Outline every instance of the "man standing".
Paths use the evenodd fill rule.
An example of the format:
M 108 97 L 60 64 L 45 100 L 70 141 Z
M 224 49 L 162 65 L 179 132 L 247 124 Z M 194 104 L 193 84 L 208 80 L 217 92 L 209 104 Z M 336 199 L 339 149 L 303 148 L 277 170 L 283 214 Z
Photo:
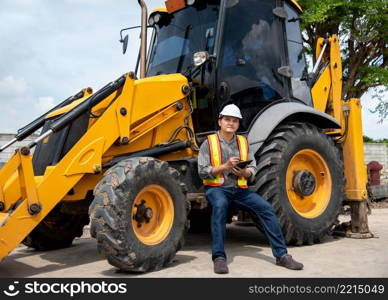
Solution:
M 205 195 L 212 208 L 211 224 L 212 240 L 212 259 L 214 263 L 214 272 L 220 274 L 229 273 L 228 269 L 224 247 L 227 214 L 228 208 L 232 204 L 237 208 L 255 214 L 261 222 L 268 240 L 272 248 L 272 252 L 276 259 L 276 264 L 294 270 L 301 270 L 304 265 L 294 260 L 288 253 L 279 223 L 270 203 L 248 188 L 248 181 L 253 179 L 257 171 L 254 155 L 250 153 L 247 139 L 243 136 L 235 134 L 239 127 L 239 123 L 242 118 L 240 110 L 236 105 L 231 104 L 224 107 L 219 116 L 218 124 L 221 129 L 215 134 L 209 135 L 200 148 L 198 163 L 199 174 L 205 186 Z M 246 168 L 238 168 L 237 162 L 252 160 Z

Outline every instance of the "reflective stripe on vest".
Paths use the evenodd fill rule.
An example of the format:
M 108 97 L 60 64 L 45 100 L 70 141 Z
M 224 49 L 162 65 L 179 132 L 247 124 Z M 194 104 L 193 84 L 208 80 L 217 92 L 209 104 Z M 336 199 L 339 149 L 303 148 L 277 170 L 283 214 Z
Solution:
M 222 155 L 220 143 L 219 139 L 217 134 L 214 134 L 207 137 L 209 145 L 209 149 L 211 166 L 216 167 L 220 166 L 222 163 Z M 209 186 L 221 186 L 224 182 L 224 177 L 222 173 L 220 175 L 213 179 L 207 179 L 203 180 L 203 184 Z
M 241 161 L 245 161 L 248 160 L 248 154 L 249 148 L 247 139 L 243 136 L 239 135 L 237 135 L 237 141 L 240 154 L 240 159 Z M 239 177 L 237 183 L 240 188 L 248 188 L 247 179 L 244 177 Z
M 216 168 L 222 164 L 222 155 L 219 137 L 216 133 L 208 136 L 210 159 L 211 165 Z M 240 160 L 248 160 L 248 153 L 249 149 L 247 139 L 243 136 L 237 135 L 237 142 L 240 154 Z M 209 186 L 221 186 L 224 182 L 224 177 L 222 173 L 214 179 L 207 179 L 203 180 L 203 184 Z M 239 177 L 237 184 L 240 188 L 248 188 L 247 179 L 243 177 Z

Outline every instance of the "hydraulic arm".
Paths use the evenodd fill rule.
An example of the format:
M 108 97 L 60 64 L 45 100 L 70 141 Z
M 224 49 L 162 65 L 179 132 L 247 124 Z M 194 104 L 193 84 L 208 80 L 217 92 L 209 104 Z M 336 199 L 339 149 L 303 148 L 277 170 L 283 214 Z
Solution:
M 141 137 L 170 120 L 190 114 L 190 107 L 185 100 L 188 91 L 186 78 L 177 74 L 162 76 L 156 81 L 150 81 L 146 79 L 134 81 L 133 73 L 128 73 L 106 86 L 71 109 L 63 114 L 51 124 L 47 131 L 26 147 L 20 148 L 0 171 L 0 258 L 4 257 L 18 245 L 68 193 L 85 175 L 100 173 L 103 168 L 103 157 L 113 145 L 118 144 L 125 146 L 138 141 Z M 44 142 L 82 114 L 104 103 L 103 112 L 81 138 L 61 160 L 54 166 L 48 166 L 43 176 L 34 176 L 31 153 L 30 149 L 39 143 Z M 174 151 L 184 148 L 189 147 L 190 143 L 173 147 L 169 151 Z M 147 99 L 157 99 L 157 103 L 147 103 Z M 37 126 L 26 126 L 26 130 Z

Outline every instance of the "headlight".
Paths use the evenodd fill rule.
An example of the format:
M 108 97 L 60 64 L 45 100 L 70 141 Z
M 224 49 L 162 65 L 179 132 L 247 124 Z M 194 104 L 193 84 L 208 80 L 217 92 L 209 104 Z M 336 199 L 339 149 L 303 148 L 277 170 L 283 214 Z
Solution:
M 150 26 L 152 26 L 159 23 L 161 21 L 162 17 L 162 15 L 158 13 L 154 13 L 156 14 L 152 14 L 149 18 L 148 22 Z
M 188 0 L 186 1 L 187 5 L 191 5 L 190 6 L 194 4 L 195 2 L 195 0 Z
M 202 52 L 198 52 L 194 53 L 193 58 L 193 63 L 195 67 L 200 66 L 204 63 L 209 59 L 209 55 L 207 51 L 200 51 Z
M 159 15 L 158 13 L 154 15 L 153 20 L 154 18 L 154 22 L 155 24 L 159 23 L 162 17 L 160 13 Z
M 151 15 L 148 20 L 149 25 L 152 26 L 155 24 L 154 18 L 153 15 Z

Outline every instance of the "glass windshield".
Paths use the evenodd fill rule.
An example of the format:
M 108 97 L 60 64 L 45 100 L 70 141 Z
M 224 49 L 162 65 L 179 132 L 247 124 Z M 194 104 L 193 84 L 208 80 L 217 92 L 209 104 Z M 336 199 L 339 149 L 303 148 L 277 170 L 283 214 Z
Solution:
M 244 117 L 239 130 L 247 130 L 251 121 L 261 109 L 272 102 L 282 98 L 284 83 L 277 71 L 281 64 L 281 31 L 272 10 L 276 7 L 276 0 L 254 0 L 234 1 L 228 0 L 232 4 L 227 7 L 225 14 L 225 23 L 222 43 L 223 47 L 220 54 L 220 65 L 218 77 L 219 85 L 226 87 L 228 93 L 221 101 L 219 109 L 230 103 L 236 103 L 242 111 Z
M 183 73 L 192 65 L 192 58 L 194 53 L 200 51 L 208 51 L 211 55 L 214 50 L 214 46 L 217 22 L 219 11 L 219 0 L 203 2 L 196 6 L 188 7 L 171 15 L 164 14 L 161 22 L 156 27 L 156 34 L 154 44 L 151 49 L 148 71 L 146 76 L 153 76 L 162 74 Z

